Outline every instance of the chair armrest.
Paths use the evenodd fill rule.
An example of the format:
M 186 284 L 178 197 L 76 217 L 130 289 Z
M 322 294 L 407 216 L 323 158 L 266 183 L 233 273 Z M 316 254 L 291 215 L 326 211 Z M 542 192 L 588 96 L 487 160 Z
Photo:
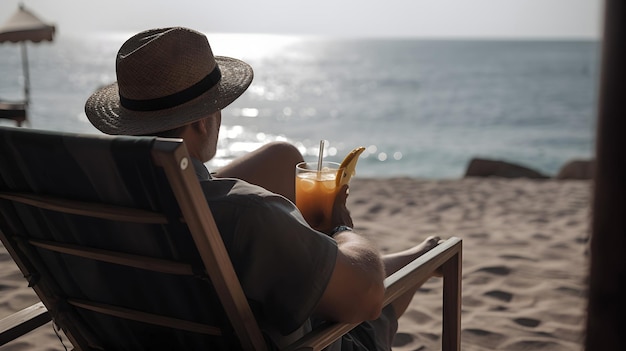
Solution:
M 388 277 L 384 281 L 386 289 L 384 300 L 384 307 L 413 287 L 427 280 L 441 267 L 448 266 L 443 269 L 444 285 L 444 309 L 451 312 L 444 311 L 444 338 L 449 337 L 454 340 L 443 340 L 444 345 L 452 344 L 451 350 L 458 350 L 460 323 L 460 264 L 462 249 L 462 239 L 455 237 L 451 237 L 423 255 L 419 257 Z M 358 325 L 358 323 L 349 324 L 343 323 L 327 323 L 316 328 L 286 348 L 287 351 L 300 350 L 318 351 L 326 347 Z M 445 308 L 446 302 L 456 304 Z M 444 350 L 447 350 L 449 346 L 444 346 Z
M 50 315 L 43 303 L 39 302 L 4 318 L 0 320 L 0 346 L 16 339 L 29 332 L 34 330 L 50 321 L 51 319 Z

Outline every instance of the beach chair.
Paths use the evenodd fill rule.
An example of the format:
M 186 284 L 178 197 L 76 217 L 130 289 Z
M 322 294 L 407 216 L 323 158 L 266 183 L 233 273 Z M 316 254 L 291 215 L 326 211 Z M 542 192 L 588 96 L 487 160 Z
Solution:
M 14 102 L 4 101 L 0 100 L 0 118 L 4 119 L 13 120 L 17 126 L 21 127 L 23 123 L 27 121 L 27 104 L 20 102 Z
M 211 349 L 234 340 L 244 350 L 266 350 L 266 342 L 238 280 L 191 164 L 183 140 L 143 137 L 81 135 L 0 126 L 0 239 L 42 302 L 0 320 L 0 346 L 52 320 L 61 328 L 76 350 Z M 418 282 L 426 281 L 437 269 L 443 274 L 443 350 L 459 350 L 460 332 L 461 274 L 462 241 L 452 238 L 387 278 L 385 304 L 389 303 Z M 327 323 L 288 346 L 287 350 L 320 350 L 356 325 Z

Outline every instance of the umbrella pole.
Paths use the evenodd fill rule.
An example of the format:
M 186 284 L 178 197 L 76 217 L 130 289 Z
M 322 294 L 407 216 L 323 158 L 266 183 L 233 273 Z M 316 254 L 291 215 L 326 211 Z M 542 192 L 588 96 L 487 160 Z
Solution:
M 26 44 L 25 40 L 21 42 L 22 62 L 24 78 L 24 91 L 25 103 L 26 107 L 28 107 L 30 99 L 30 86 L 29 79 L 28 60 Z

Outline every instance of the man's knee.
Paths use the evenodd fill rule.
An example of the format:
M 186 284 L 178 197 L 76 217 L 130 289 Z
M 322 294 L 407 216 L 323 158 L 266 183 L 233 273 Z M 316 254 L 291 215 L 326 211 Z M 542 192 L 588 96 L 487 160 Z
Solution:
M 299 150 L 295 146 L 291 144 L 286 142 L 277 141 L 269 143 L 264 146 L 265 151 L 272 156 L 283 161 L 291 164 L 295 164 L 303 161 L 303 157 Z

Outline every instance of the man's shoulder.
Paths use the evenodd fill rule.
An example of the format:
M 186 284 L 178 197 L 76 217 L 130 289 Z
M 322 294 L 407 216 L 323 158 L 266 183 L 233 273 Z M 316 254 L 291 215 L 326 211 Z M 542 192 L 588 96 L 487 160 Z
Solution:
M 201 186 L 206 197 L 209 202 L 223 202 L 236 203 L 240 205 L 254 205 L 271 204 L 277 202 L 290 202 L 280 195 L 271 192 L 261 187 L 239 179 L 231 178 L 214 178 L 209 180 L 201 181 Z

